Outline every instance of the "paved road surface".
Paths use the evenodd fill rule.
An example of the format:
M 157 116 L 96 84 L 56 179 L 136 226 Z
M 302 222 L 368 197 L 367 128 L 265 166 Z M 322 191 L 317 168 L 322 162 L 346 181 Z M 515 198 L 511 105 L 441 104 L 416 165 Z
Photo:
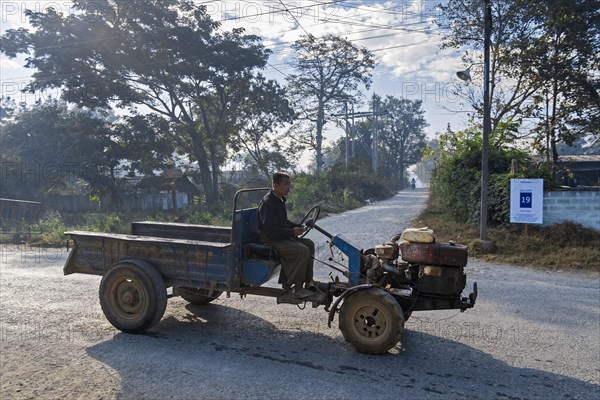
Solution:
M 595 399 L 600 395 L 600 289 L 599 274 L 548 272 L 469 260 L 468 284 L 478 280 L 480 295 L 476 308 L 463 313 L 448 311 L 415 313 L 407 323 L 402 345 L 383 356 L 368 356 L 355 352 L 344 340 L 337 327 L 327 328 L 327 315 L 321 308 L 300 310 L 292 305 L 277 306 L 272 298 L 224 296 L 208 306 L 191 306 L 181 299 L 170 299 L 164 319 L 144 336 L 119 333 L 104 319 L 98 301 L 99 277 L 80 275 L 62 276 L 66 252 L 4 245 L 0 257 L 0 398 L 165 399 L 475 399 Z M 404 191 L 391 199 L 322 220 L 319 225 L 365 248 L 375 246 L 404 228 L 425 203 L 427 191 Z M 328 257 L 324 236 L 311 231 L 321 250 L 318 257 Z M 328 270 L 319 269 L 318 276 L 325 278 Z

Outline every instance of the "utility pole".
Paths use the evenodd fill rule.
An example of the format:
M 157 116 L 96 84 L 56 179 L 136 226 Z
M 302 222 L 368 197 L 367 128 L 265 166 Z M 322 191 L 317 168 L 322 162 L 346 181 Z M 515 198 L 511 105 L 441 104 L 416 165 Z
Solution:
M 351 146 L 351 156 L 354 157 L 356 156 L 355 151 L 355 147 L 356 137 L 355 132 L 356 134 L 355 127 L 355 118 L 354 120 L 355 115 L 354 108 L 354 104 L 352 104 L 352 118 L 351 135 L 352 139 Z
M 349 158 L 349 130 L 348 109 L 348 105 L 349 104 L 345 103 L 345 165 L 347 169 Z
M 484 94 L 484 107 L 483 124 L 482 147 L 481 182 L 480 217 L 480 240 L 484 242 L 488 241 L 487 229 L 488 209 L 488 195 L 489 173 L 489 137 L 491 133 L 491 105 L 489 80 L 490 76 L 490 54 L 491 40 L 492 18 L 491 4 L 490 0 L 484 0 Z
M 378 168 L 378 108 L 379 104 L 374 95 L 373 102 L 373 125 L 372 148 L 372 166 L 373 172 L 377 172 Z
M 356 143 L 355 117 L 362 118 L 372 118 L 373 128 L 372 140 L 373 144 L 370 150 L 363 142 L 364 147 L 368 151 L 372 161 L 372 168 L 375 173 L 378 169 L 378 116 L 383 115 L 389 115 L 388 111 L 378 112 L 379 102 L 374 100 L 373 103 L 373 111 L 363 111 L 355 112 L 353 103 L 351 106 L 351 112 L 348 112 L 348 108 L 346 103 L 344 114 L 332 114 L 333 117 L 340 117 L 344 116 L 346 123 L 346 139 L 345 144 L 346 146 L 345 153 L 346 166 L 348 166 L 349 158 L 357 156 L 355 147 Z

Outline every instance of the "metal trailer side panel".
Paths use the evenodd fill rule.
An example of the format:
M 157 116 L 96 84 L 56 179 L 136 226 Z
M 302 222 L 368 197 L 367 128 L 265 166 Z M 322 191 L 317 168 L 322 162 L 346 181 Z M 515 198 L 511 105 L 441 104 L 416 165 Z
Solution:
M 133 235 L 179 239 L 223 243 L 229 243 L 231 238 L 231 227 L 215 226 L 181 223 L 169 223 L 149 221 L 131 222 L 131 231 Z
M 168 285 L 199 287 L 214 287 L 215 289 L 227 291 L 231 290 L 231 279 L 228 266 L 234 263 L 233 245 L 229 244 L 139 236 L 110 234 L 102 234 L 90 232 L 67 232 L 72 238 L 75 244 L 64 267 L 64 274 L 81 273 L 103 275 L 118 262 L 128 259 L 139 259 L 149 262 L 157 268 Z

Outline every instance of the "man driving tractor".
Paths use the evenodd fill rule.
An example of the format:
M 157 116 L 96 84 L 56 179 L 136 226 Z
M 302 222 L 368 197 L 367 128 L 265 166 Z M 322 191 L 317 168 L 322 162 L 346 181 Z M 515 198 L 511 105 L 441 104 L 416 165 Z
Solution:
M 279 280 L 285 290 L 296 299 L 305 299 L 316 293 L 308 289 L 314 286 L 313 275 L 313 265 L 315 246 L 313 241 L 300 236 L 307 231 L 307 227 L 288 221 L 285 196 L 289 195 L 291 184 L 290 175 L 278 171 L 272 178 L 272 188 L 259 203 L 259 219 L 260 241 L 273 247 L 281 259 L 281 272 Z

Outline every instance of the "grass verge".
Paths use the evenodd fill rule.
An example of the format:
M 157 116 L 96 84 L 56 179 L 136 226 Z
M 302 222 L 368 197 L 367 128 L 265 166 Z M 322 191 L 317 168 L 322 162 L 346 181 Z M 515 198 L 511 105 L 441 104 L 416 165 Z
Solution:
M 430 196 L 426 209 L 419 215 L 414 226 L 427 226 L 434 229 L 437 240 L 442 241 L 452 240 L 469 246 L 469 255 L 489 261 L 539 267 L 555 270 L 571 270 L 576 269 L 600 272 L 600 232 L 582 226 L 578 224 L 568 222 L 550 226 L 529 225 L 526 233 L 524 224 L 514 224 L 509 227 L 495 227 L 488 230 L 488 238 L 495 243 L 495 251 L 486 253 L 480 251 L 477 245 L 477 240 L 479 236 L 479 227 L 458 223 L 441 208 L 434 197 Z

